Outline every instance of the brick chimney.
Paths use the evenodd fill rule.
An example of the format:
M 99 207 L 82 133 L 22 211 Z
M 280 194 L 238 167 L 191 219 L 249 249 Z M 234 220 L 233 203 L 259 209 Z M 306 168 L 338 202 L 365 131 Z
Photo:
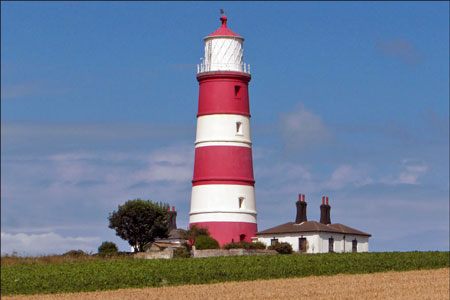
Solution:
M 167 217 L 168 225 L 169 232 L 174 229 L 177 229 L 176 220 L 177 213 L 174 206 L 172 206 L 172 211 L 170 211 L 170 207 L 168 207 Z
M 306 207 L 307 209 L 307 204 L 305 201 L 305 195 L 299 194 L 299 199 L 296 203 L 297 211 L 296 220 L 295 218 L 295 223 L 301 223 L 307 221 L 307 212 Z
M 331 208 L 328 201 L 328 197 L 323 196 L 322 199 L 322 204 L 320 207 L 321 214 L 320 217 L 320 223 L 327 225 L 327 224 L 331 224 L 330 212 Z

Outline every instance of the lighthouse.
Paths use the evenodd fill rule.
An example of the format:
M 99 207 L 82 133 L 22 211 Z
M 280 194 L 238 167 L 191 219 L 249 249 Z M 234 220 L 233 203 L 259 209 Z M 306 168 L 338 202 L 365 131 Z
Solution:
M 197 66 L 197 79 L 199 83 L 199 95 L 196 138 L 195 143 L 195 158 L 190 211 L 190 226 L 195 225 L 208 228 L 211 235 L 221 245 L 235 241 L 250 241 L 257 231 L 257 220 L 252 159 L 252 145 L 250 133 L 250 115 L 248 85 L 251 79 L 250 66 L 243 62 L 243 46 L 244 38 L 238 35 L 227 28 L 227 18 L 224 14 L 220 19 L 221 27 L 211 34 L 204 38 L 205 44 L 205 54 L 201 64 Z

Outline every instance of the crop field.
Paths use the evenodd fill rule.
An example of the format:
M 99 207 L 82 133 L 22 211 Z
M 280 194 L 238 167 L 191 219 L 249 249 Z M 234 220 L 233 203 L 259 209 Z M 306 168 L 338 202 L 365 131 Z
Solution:
M 276 299 L 370 299 L 394 300 L 433 299 L 439 300 L 449 299 L 449 268 L 445 269 L 398 272 L 385 272 L 369 274 L 351 274 L 328 276 L 282 279 L 246 281 L 242 282 L 230 282 L 205 285 L 188 285 L 169 287 L 133 289 L 123 289 L 112 291 L 107 291 L 63 294 L 41 295 L 2 297 L 6 300 L 97 300 L 121 300 L 126 299 L 141 300 L 164 299 L 179 300 L 194 299 L 198 300 L 207 299 L 246 299 L 250 300 L 257 299 L 263 300 Z
M 358 274 L 393 271 L 402 271 L 449 268 L 449 252 L 393 252 L 389 253 L 359 253 L 337 254 L 297 255 L 254 256 L 174 259 L 170 260 L 149 260 L 127 259 L 50 264 L 21 264 L 1 267 L 1 296 L 9 295 L 30 294 L 69 293 L 133 288 L 154 287 L 194 284 L 206 284 L 233 281 L 242 281 L 343 274 Z

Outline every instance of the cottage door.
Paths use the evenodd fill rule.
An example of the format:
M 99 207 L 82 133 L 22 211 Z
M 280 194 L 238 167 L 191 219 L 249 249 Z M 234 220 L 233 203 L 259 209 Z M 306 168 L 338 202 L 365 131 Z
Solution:
M 352 242 L 352 252 L 357 252 L 357 241 L 355 238 Z
M 329 239 L 329 250 L 330 254 L 332 252 L 334 252 L 334 240 L 331 236 Z
M 306 252 L 306 245 L 307 241 L 306 238 L 302 238 L 304 237 L 300 238 L 299 239 L 299 252 L 301 253 Z

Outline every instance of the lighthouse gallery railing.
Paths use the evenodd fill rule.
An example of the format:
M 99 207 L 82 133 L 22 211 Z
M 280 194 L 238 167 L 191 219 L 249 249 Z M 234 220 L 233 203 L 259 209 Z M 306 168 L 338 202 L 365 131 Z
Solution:
M 201 64 L 197 64 L 197 74 L 199 73 L 215 71 L 233 71 L 242 72 L 250 74 L 250 64 L 243 63 L 239 64 L 229 63 L 210 63 L 202 62 Z

